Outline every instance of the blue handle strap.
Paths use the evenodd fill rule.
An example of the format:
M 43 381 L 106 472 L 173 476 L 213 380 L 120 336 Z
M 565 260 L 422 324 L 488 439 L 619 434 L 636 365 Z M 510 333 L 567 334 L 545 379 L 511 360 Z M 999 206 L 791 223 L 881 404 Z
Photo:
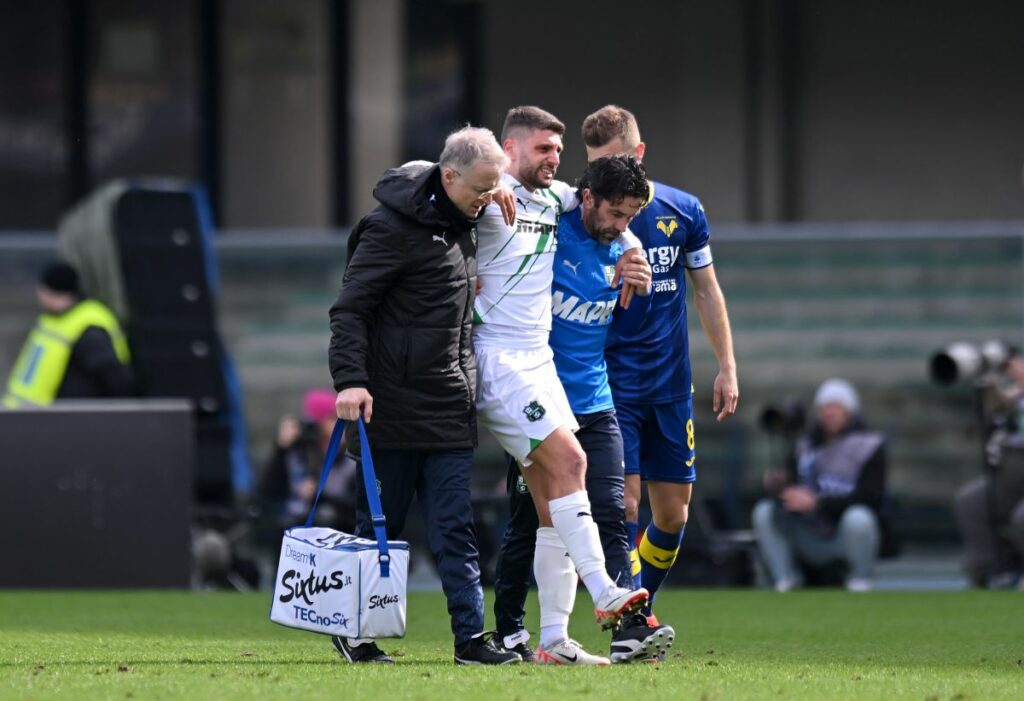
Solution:
M 328 446 L 317 493 L 312 503 L 308 517 L 305 523 L 305 527 L 308 528 L 312 526 L 317 506 L 331 471 L 336 460 L 337 454 L 344 431 L 345 422 L 339 419 L 335 425 Z
M 381 577 L 389 577 L 390 556 L 386 531 L 386 521 L 380 500 L 372 457 L 370 450 L 370 444 L 365 429 L 364 421 L 360 415 L 358 422 L 358 427 L 360 436 L 362 463 L 362 471 L 365 489 L 370 510 L 373 528 L 376 536 L 378 546 Z
M 360 435 L 363 479 L 379 553 L 379 559 L 382 577 L 389 577 L 390 558 L 386 530 L 386 520 L 382 510 L 372 458 L 363 420 L 361 416 L 358 420 L 358 427 Z M 344 431 L 345 421 L 339 419 L 333 429 L 320 479 L 318 490 L 305 525 L 308 528 L 312 526 L 317 505 L 334 464 Z

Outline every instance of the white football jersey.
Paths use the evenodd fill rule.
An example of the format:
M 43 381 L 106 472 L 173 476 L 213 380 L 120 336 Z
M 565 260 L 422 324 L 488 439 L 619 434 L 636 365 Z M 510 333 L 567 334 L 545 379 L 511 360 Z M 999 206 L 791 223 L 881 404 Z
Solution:
M 508 173 L 502 175 L 502 184 L 512 189 L 516 199 L 516 224 L 511 227 L 506 224 L 497 205 L 488 206 L 477 226 L 478 240 L 478 274 L 481 286 L 476 297 L 474 313 L 474 341 L 479 344 L 498 345 L 507 348 L 534 348 L 546 346 L 551 326 L 551 290 L 558 221 L 562 213 L 578 206 L 575 189 L 567 183 L 555 180 L 550 188 L 530 191 Z

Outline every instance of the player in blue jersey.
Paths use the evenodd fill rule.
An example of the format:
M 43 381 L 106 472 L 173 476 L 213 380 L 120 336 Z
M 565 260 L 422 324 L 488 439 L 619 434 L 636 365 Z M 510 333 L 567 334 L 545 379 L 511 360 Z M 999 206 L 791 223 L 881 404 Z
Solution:
M 629 226 L 643 244 L 654 274 L 651 307 L 634 331 L 612 327 L 606 349 L 609 376 L 625 447 L 627 525 L 632 542 L 636 542 L 641 479 L 647 482 L 652 518 L 633 557 L 640 584 L 650 592 L 647 614 L 651 623 L 657 624 L 651 609 L 657 591 L 675 560 L 684 534 L 696 469 L 685 295 L 686 271 L 694 288 L 694 303 L 720 368 L 713 385 L 712 406 L 719 422 L 734 414 L 738 400 L 738 380 L 726 304 L 712 265 L 707 219 L 698 198 L 652 180 L 649 202 Z M 634 114 L 611 104 L 586 117 L 582 129 L 589 160 L 626 153 L 642 160 L 645 150 Z
M 549 340 L 559 378 L 579 427 L 576 436 L 587 457 L 586 483 L 593 519 L 600 533 L 608 575 L 615 581 L 630 581 L 629 541 L 624 521 L 623 447 L 606 372 L 604 346 L 611 325 L 630 322 L 634 328 L 622 328 L 621 333 L 634 333 L 649 303 L 648 266 L 634 279 L 648 295 L 632 298 L 631 315 L 622 315 L 615 267 L 628 245 L 638 243 L 625 228 L 647 198 L 648 184 L 642 165 L 636 158 L 617 156 L 590 163 L 578 186 L 581 207 L 563 214 L 559 221 L 551 296 L 552 322 Z M 513 514 L 501 551 L 495 588 L 495 611 L 499 637 L 509 649 L 526 643 L 522 623 L 538 517 L 513 461 L 508 475 Z M 611 661 L 619 663 L 657 657 L 666 651 L 675 637 L 671 626 L 648 627 L 642 616 L 642 630 L 634 624 L 619 626 L 613 636 Z M 559 658 L 542 640 L 565 638 L 576 590 L 576 573 L 564 557 L 564 575 L 555 591 L 557 616 L 541 611 L 541 646 L 536 652 L 538 661 L 566 664 L 573 661 Z

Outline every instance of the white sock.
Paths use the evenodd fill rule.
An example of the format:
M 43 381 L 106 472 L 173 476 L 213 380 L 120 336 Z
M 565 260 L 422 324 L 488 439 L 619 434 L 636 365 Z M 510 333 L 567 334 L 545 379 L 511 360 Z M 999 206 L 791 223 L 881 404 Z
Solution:
M 537 530 L 536 546 L 534 557 L 534 573 L 537 584 L 540 613 L 540 646 L 546 648 L 568 637 L 568 621 L 575 601 L 577 581 L 576 573 L 563 542 L 554 528 L 542 527 Z
M 606 573 L 605 561 L 597 527 L 592 517 L 590 503 L 586 492 L 581 490 L 572 494 L 549 501 L 549 508 L 554 528 L 565 545 L 576 568 L 595 602 L 614 583 Z

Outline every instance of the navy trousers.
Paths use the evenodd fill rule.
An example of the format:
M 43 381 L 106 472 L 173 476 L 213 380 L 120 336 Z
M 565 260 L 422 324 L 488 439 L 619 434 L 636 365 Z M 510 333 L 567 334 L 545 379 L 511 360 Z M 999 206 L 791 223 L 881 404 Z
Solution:
M 460 645 L 484 630 L 484 608 L 470 488 L 473 453 L 471 449 L 444 451 L 421 451 L 373 449 L 373 459 L 383 512 L 387 520 L 388 539 L 398 539 L 404 529 L 407 516 L 413 497 L 417 496 L 425 522 L 428 545 L 433 554 L 446 598 L 456 645 Z M 360 463 L 357 492 L 356 535 L 367 538 L 374 538 Z
M 591 513 L 598 528 L 606 561 L 606 569 L 611 579 L 621 586 L 629 587 L 632 581 L 629 558 L 629 539 L 625 524 L 623 449 L 621 434 L 614 411 L 610 410 L 576 417 L 581 429 L 575 434 L 587 456 L 586 486 L 591 505 Z M 525 603 L 532 576 L 534 550 L 539 522 L 535 507 L 515 461 L 509 457 L 508 486 L 511 517 L 497 560 L 494 612 L 499 636 L 511 635 L 524 627 Z

